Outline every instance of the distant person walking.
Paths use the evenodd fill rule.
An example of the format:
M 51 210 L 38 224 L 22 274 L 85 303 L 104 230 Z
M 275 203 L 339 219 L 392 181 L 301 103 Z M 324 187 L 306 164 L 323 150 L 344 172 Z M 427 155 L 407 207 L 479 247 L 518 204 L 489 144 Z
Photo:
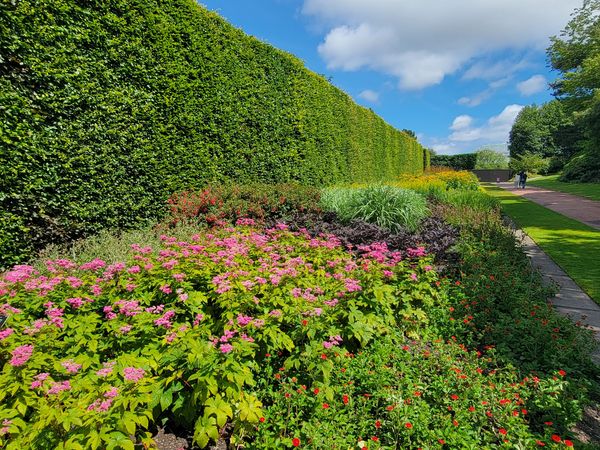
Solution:
M 519 174 L 519 178 L 520 178 L 519 184 L 522 189 L 525 189 L 526 182 L 527 178 L 527 174 L 525 171 L 521 171 Z
M 514 178 L 514 188 L 519 188 L 520 186 L 520 173 L 517 173 Z

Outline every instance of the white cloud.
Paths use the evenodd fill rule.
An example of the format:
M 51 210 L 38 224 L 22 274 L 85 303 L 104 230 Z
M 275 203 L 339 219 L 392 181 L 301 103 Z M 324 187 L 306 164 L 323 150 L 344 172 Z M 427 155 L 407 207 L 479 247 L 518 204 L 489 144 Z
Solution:
M 519 61 L 515 61 L 508 59 L 497 61 L 490 61 L 486 59 L 483 59 L 471 65 L 465 72 L 462 77 L 463 80 L 468 80 L 479 79 L 490 80 L 509 77 L 519 71 L 530 67 L 530 63 L 523 59 Z
M 505 142 L 508 138 L 509 133 L 516 117 L 523 107 L 522 105 L 513 104 L 505 107 L 501 113 L 488 119 L 486 123 L 479 127 L 474 127 L 472 118 L 470 116 L 459 116 L 455 118 L 450 128 L 453 131 L 448 138 L 450 142 L 465 142 L 480 141 L 483 143 L 490 143 Z M 468 122 L 464 118 L 469 117 Z
M 506 50 L 542 50 L 548 46 L 548 36 L 556 34 L 566 25 L 573 10 L 580 6 L 581 0 L 506 0 L 500 1 L 460 0 L 447 1 L 443 0 L 369 0 L 304 0 L 303 13 L 317 19 L 328 31 L 318 50 L 330 69 L 355 70 L 366 68 L 392 75 L 398 78 L 399 87 L 406 89 L 420 89 L 440 83 L 447 75 L 455 73 L 470 64 L 463 76 L 467 79 L 493 79 L 513 73 L 527 66 L 525 61 L 503 61 L 491 64 L 485 55 L 491 52 Z
M 369 89 L 365 90 L 364 90 L 358 94 L 358 97 L 368 102 L 373 103 L 377 103 L 379 100 L 379 93 Z
M 547 81 L 545 77 L 541 75 L 535 75 L 530 78 L 524 81 L 517 84 L 517 87 L 520 93 L 525 96 L 529 96 L 537 93 L 542 92 L 547 88 Z
M 474 107 L 479 105 L 488 99 L 493 96 L 496 91 L 507 84 L 510 79 L 510 76 L 504 78 L 490 82 L 486 89 L 469 97 L 465 96 L 458 99 L 457 103 L 461 105 L 465 105 L 469 107 Z
M 456 131 L 463 130 L 470 127 L 472 125 L 473 119 L 471 116 L 467 115 L 460 115 L 455 118 L 450 128 L 452 130 Z
M 436 153 L 444 155 L 452 154 L 461 153 L 461 152 L 454 143 L 445 143 L 443 144 L 436 144 L 432 145 L 433 151 L 434 149 Z

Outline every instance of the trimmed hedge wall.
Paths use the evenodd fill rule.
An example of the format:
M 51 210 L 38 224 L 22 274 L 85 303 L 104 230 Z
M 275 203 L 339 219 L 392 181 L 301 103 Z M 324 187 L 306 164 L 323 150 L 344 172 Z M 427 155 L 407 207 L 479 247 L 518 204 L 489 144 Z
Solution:
M 475 167 L 477 154 L 473 153 L 468 154 L 446 155 L 435 155 L 431 156 L 430 163 L 431 166 L 435 166 L 448 167 L 457 170 L 473 170 Z
M 48 242 L 64 242 L 107 228 L 122 228 L 160 217 L 165 211 L 165 199 L 175 191 L 199 187 L 210 181 L 298 182 L 314 185 L 393 178 L 401 172 L 421 173 L 423 166 L 423 148 L 413 139 L 390 126 L 372 112 L 355 104 L 349 96 L 305 68 L 300 60 L 244 34 L 191 0 L 21 0 L 0 3 L 0 267 L 22 261 Z

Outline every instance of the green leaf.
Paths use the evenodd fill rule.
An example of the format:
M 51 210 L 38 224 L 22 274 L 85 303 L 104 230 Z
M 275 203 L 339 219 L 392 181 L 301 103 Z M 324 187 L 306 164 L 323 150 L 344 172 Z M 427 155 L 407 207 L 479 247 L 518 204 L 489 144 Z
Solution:
M 216 442 L 219 438 L 219 430 L 216 424 L 216 421 L 214 417 L 209 417 L 205 415 L 201 417 L 196 421 L 194 429 L 194 441 L 198 444 L 200 448 L 206 447 L 211 438 Z

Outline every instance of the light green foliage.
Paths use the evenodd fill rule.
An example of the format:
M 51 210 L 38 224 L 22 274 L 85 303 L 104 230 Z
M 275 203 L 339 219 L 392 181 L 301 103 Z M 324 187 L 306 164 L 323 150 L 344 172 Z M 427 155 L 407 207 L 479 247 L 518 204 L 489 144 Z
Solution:
M 355 219 L 363 220 L 393 231 L 403 228 L 413 231 L 417 229 L 419 224 L 429 213 L 425 198 L 420 194 L 407 189 L 384 185 L 369 185 L 365 187 L 353 188 L 336 187 L 324 189 L 321 198 L 321 204 L 324 209 L 335 212 L 344 222 Z
M 541 156 L 537 154 L 531 153 L 524 153 L 511 159 L 509 164 L 512 169 L 517 172 L 524 171 L 534 174 L 544 171 L 548 166 L 550 160 L 545 159 Z
M 398 260 L 396 253 L 380 249 L 356 261 L 334 238 L 316 238 L 279 230 L 261 231 L 244 227 L 200 233 L 183 242 L 180 237 L 163 237 L 157 247 L 131 246 L 127 263 L 107 264 L 99 258 L 84 266 L 68 260 L 50 260 L 42 273 L 29 266 L 18 266 L 0 278 L 0 304 L 7 320 L 0 343 L 0 385 L 0 416 L 8 429 L 0 432 L 0 447 L 8 449 L 54 448 L 69 441 L 69 448 L 133 448 L 134 442 L 149 441 L 151 430 L 164 425 L 191 430 L 200 447 L 216 440 L 225 423 L 232 423 L 237 437 L 253 432 L 264 409 L 255 384 L 264 371 L 277 371 L 282 367 L 306 370 L 319 382 L 327 383 L 331 375 L 331 359 L 338 351 L 353 351 L 392 331 L 414 337 L 428 319 L 428 312 L 446 300 L 434 287 L 438 279 L 429 258 Z M 118 243 L 108 240 L 111 246 L 124 247 L 127 238 Z M 278 362 L 269 358 L 271 354 L 283 356 Z
M 0 154 L 0 267 L 22 260 L 50 242 L 65 242 L 106 229 L 131 227 L 163 216 L 169 194 L 204 186 L 207 182 L 238 181 L 297 182 L 319 186 L 339 182 L 393 179 L 399 172 L 420 173 L 423 168 L 423 150 L 416 140 L 389 125 L 369 110 L 356 105 L 349 96 L 303 66 L 301 60 L 246 35 L 192 0 L 114 0 L 83 2 L 67 0 L 24 0 L 0 3 L 0 40 L 3 67 L 0 80 L 0 139 L 3 145 Z
M 502 153 L 488 148 L 484 148 L 476 151 L 476 158 L 475 169 L 501 169 L 508 168 L 508 158 Z

